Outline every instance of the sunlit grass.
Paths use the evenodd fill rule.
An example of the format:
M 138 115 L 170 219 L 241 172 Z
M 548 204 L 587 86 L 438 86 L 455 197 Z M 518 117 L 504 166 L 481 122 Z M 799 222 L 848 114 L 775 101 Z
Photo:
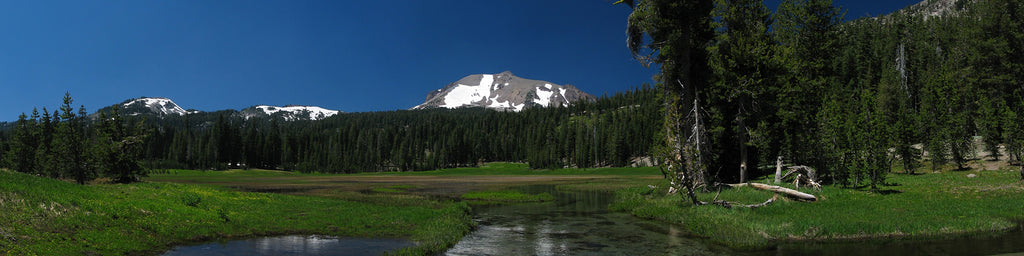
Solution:
M 469 207 L 462 203 L 435 201 L 415 205 L 387 204 L 401 199 L 379 198 L 380 202 L 373 203 L 342 200 L 325 196 L 297 196 L 266 193 L 237 192 L 210 186 L 152 182 L 123 185 L 98 185 L 84 186 L 7 171 L 0 171 L 0 228 L 0 253 L 10 255 L 65 255 L 158 253 L 184 242 L 228 239 L 281 234 L 320 234 L 337 236 L 410 238 L 419 246 L 399 252 L 405 254 L 427 254 L 442 251 L 459 240 L 470 228 Z
M 681 224 L 695 234 L 707 237 L 713 241 L 739 248 L 763 248 L 777 243 L 790 241 L 868 239 L 878 238 L 917 239 L 967 235 L 1009 229 L 1024 217 L 1024 184 L 1019 182 L 1019 173 L 1007 171 L 957 172 L 931 173 L 919 175 L 890 175 L 891 186 L 883 186 L 880 192 L 864 190 L 846 189 L 827 186 L 821 191 L 803 190 L 817 195 L 821 201 L 809 203 L 785 200 L 757 209 L 737 208 L 728 209 L 717 206 L 693 206 L 679 195 L 666 196 L 664 180 L 657 182 L 658 188 L 653 190 L 645 186 L 621 190 L 617 194 L 617 201 L 612 207 L 617 210 L 630 212 L 637 216 Z M 759 203 L 771 197 L 771 193 L 748 188 L 726 189 L 718 195 L 719 199 L 747 204 Z M 710 201 L 717 193 L 700 193 L 701 200 Z

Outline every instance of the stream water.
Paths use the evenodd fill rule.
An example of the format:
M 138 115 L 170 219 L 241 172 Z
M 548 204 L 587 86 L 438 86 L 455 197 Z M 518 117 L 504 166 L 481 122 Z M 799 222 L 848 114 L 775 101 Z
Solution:
M 448 251 L 446 255 L 817 255 L 826 256 L 835 255 L 896 256 L 919 255 L 993 255 L 1024 252 L 1024 226 L 1004 233 L 946 240 L 905 241 L 901 240 L 835 243 L 803 243 L 783 244 L 772 250 L 747 252 L 734 251 L 708 242 L 690 235 L 673 225 L 639 219 L 627 214 L 608 212 L 607 207 L 613 199 L 612 193 L 592 192 L 569 192 L 557 191 L 553 185 L 538 185 L 520 188 L 527 193 L 549 193 L 556 196 L 556 202 L 474 207 L 474 218 L 479 224 L 478 228 Z
M 312 235 L 308 236 L 291 235 L 293 236 L 266 237 L 184 246 L 178 246 L 163 254 L 163 256 L 194 255 L 221 256 L 251 256 L 287 255 L 334 256 L 380 255 L 388 251 L 416 245 L 410 241 L 399 239 L 342 238 Z
M 751 252 L 740 252 L 706 242 L 687 233 L 674 225 L 644 220 L 622 213 L 609 212 L 607 208 L 613 199 L 613 194 L 600 192 L 569 192 L 556 190 L 555 185 L 535 185 L 517 188 L 528 194 L 547 193 L 555 195 L 555 202 L 474 206 L 474 220 L 480 225 L 443 255 L 694 255 L 900 255 L 993 255 L 1024 252 L 1024 226 L 1005 233 L 948 240 L 930 241 L 883 241 L 836 243 L 807 243 L 783 244 L 772 250 Z M 395 249 L 415 245 L 408 240 L 383 239 L 337 238 L 317 236 L 284 236 L 176 247 L 163 255 L 378 255 Z
M 553 185 L 535 185 L 521 188 L 526 193 L 548 193 L 555 196 L 555 202 L 484 206 L 474 207 L 474 219 L 480 225 L 445 254 L 450 255 L 733 255 L 737 253 L 690 237 L 675 226 L 639 219 L 624 213 L 609 212 L 607 208 L 613 197 L 612 193 L 596 192 L 569 192 L 557 191 Z

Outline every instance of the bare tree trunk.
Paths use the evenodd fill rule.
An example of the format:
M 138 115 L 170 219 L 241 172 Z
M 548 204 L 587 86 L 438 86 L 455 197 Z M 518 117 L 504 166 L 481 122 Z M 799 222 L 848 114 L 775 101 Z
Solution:
M 805 193 L 795 190 L 783 187 L 770 185 L 759 183 L 741 183 L 739 184 L 726 184 L 732 187 L 738 187 L 749 186 L 753 188 L 770 191 L 783 194 L 791 198 L 808 201 L 815 201 L 818 199 L 813 195 Z
M 747 168 L 748 164 L 747 139 L 747 133 L 742 111 L 742 104 L 740 108 L 741 109 L 738 118 L 740 145 L 740 183 L 747 182 L 748 170 Z
M 774 183 L 777 184 L 781 183 L 782 173 L 782 157 L 780 154 L 778 157 L 777 155 L 776 169 Z
M 673 107 L 677 114 L 681 114 L 681 110 L 692 101 L 694 105 L 693 111 L 695 123 L 688 125 L 685 115 L 676 116 L 674 121 L 677 126 L 677 149 L 683 161 L 679 167 L 677 177 L 681 176 L 682 185 L 686 190 L 687 195 L 695 205 L 705 204 L 696 197 L 695 191 L 699 183 L 703 181 L 702 161 L 700 157 L 700 140 L 699 128 L 700 118 L 698 114 L 697 85 L 693 83 L 691 56 L 690 42 L 692 29 L 684 26 L 681 41 L 683 45 L 679 63 L 682 74 L 677 82 L 680 87 L 678 101 Z
M 1024 163 L 1021 163 L 1020 168 L 1020 170 L 1021 180 L 1024 181 Z

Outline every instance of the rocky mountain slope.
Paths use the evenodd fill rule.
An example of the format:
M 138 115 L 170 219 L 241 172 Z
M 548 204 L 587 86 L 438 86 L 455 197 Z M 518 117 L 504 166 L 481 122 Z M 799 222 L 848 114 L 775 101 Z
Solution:
M 544 107 L 565 106 L 579 100 L 593 101 L 595 97 L 571 85 L 559 85 L 544 81 L 521 78 L 508 71 L 497 74 L 477 74 L 467 76 L 440 89 L 428 93 L 424 103 L 416 106 L 411 109 L 478 107 L 485 107 L 499 110 L 520 111 L 529 107 Z
M 920 2 L 897 11 L 899 13 L 922 16 L 926 19 L 930 17 L 953 15 L 964 10 L 965 7 L 971 0 L 924 0 Z

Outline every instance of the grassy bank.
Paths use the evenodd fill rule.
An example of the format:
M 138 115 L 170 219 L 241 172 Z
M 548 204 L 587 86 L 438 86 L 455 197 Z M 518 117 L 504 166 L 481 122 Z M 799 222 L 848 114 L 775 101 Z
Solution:
M 629 212 L 637 216 L 680 224 L 692 233 L 735 248 L 753 249 L 770 247 L 778 243 L 804 241 L 829 241 L 859 239 L 922 239 L 984 234 L 990 234 L 1013 227 L 1024 217 L 1024 183 L 1019 182 L 1019 172 L 1004 170 L 931 173 L 918 175 L 891 175 L 888 181 L 893 184 L 882 188 L 881 192 L 838 188 L 827 186 L 820 192 L 803 190 L 817 195 L 822 200 L 811 203 L 783 200 L 765 207 L 753 209 L 741 208 L 726 209 L 718 206 L 693 206 L 678 195 L 665 197 L 665 183 L 659 183 L 659 189 L 652 190 L 646 186 L 624 189 L 617 192 L 617 202 L 611 207 L 616 210 Z M 750 204 L 762 202 L 772 196 L 767 192 L 743 188 L 722 191 L 719 199 Z M 702 200 L 709 201 L 714 198 L 715 193 L 701 194 Z
M 336 236 L 408 238 L 418 243 L 418 247 L 402 251 L 408 254 L 426 254 L 443 250 L 458 241 L 470 228 L 471 222 L 466 204 L 440 201 L 404 200 L 395 204 L 388 203 L 397 200 L 387 197 L 375 198 L 376 202 L 356 202 L 324 197 L 238 192 L 212 186 L 151 182 L 123 185 L 98 185 L 82 186 L 60 181 L 0 170 L 0 231 L 0 253 L 11 255 L 104 255 L 156 253 L 169 249 L 173 245 L 190 242 L 284 234 L 320 234 Z M 284 175 L 275 171 L 258 175 Z

